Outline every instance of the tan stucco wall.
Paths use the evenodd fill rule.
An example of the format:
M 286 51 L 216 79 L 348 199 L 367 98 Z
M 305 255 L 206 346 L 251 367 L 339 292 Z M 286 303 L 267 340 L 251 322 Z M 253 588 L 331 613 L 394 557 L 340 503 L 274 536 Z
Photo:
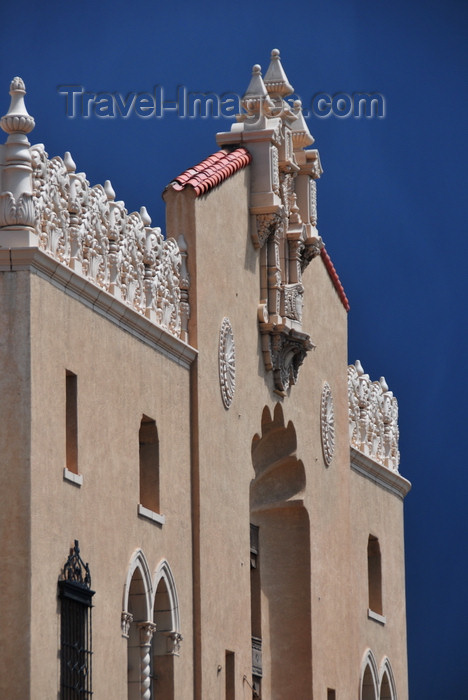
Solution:
M 0 594 L 0 696 L 7 698 L 29 698 L 30 675 L 29 670 L 31 638 L 29 633 L 31 580 L 30 573 L 30 415 L 31 408 L 30 387 L 30 344 L 29 311 L 30 301 L 28 273 L 0 272 L 0 514 L 0 569 L 1 573 Z M 22 660 L 22 673 L 16 672 L 18 658 Z
M 358 697 L 362 656 L 370 646 L 379 661 L 387 654 L 395 671 L 403 680 L 398 686 L 399 697 L 406 698 L 404 609 L 383 627 L 367 618 L 367 541 L 372 514 L 385 510 L 379 529 L 385 529 L 384 597 L 396 601 L 404 596 L 403 580 L 401 500 L 370 483 L 360 486 L 364 478 L 350 471 L 347 371 L 347 314 L 320 257 L 313 260 L 302 277 L 305 288 L 303 327 L 317 347 L 305 358 L 297 383 L 283 400 L 274 393 L 272 375 L 264 369 L 257 322 L 257 305 L 260 299 L 259 254 L 252 245 L 249 229 L 248 194 L 249 169 L 241 171 L 203 197 L 195 198 L 190 188 L 179 194 L 167 192 L 169 234 L 176 237 L 183 232 L 187 240 L 192 283 L 191 338 L 200 352 L 197 364 L 200 559 L 201 697 L 224 697 L 224 650 L 236 651 L 236 699 L 251 697 L 243 677 L 251 678 L 250 637 L 249 518 L 260 524 L 260 545 L 274 560 L 265 575 L 262 608 L 264 697 L 280 700 L 326 697 L 327 688 L 335 688 L 338 697 Z M 270 510 L 268 514 L 249 516 L 249 488 L 255 475 L 252 464 L 252 437 L 261 433 L 263 408 L 267 406 L 272 416 L 278 402 L 282 408 L 285 426 L 292 420 L 297 442 L 295 455 L 304 465 L 306 486 L 296 499 L 303 502 L 304 518 L 289 511 Z M 236 389 L 232 406 L 226 411 L 221 400 L 218 371 L 218 345 L 221 322 L 226 315 L 232 324 L 236 348 Z M 336 435 L 335 453 L 330 467 L 325 466 L 321 445 L 320 406 L 323 382 L 330 384 L 334 399 Z M 290 581 L 287 594 L 296 603 L 290 614 L 285 596 L 284 580 Z M 310 576 L 304 586 L 304 571 Z M 305 548 L 308 561 L 302 564 Z
M 350 522 L 351 542 L 353 557 L 352 571 L 355 596 L 353 623 L 361 638 L 373 652 L 379 668 L 385 656 L 389 658 L 393 671 L 399 700 L 408 698 L 407 673 L 405 583 L 404 543 L 403 530 L 403 503 L 401 499 L 378 486 L 359 474 L 351 472 L 350 497 L 352 517 Z M 383 614 L 386 619 L 385 626 L 367 617 L 368 601 L 367 574 L 367 542 L 370 534 L 378 537 L 381 553 L 382 579 L 382 596 Z M 356 661 L 360 662 L 365 649 L 361 649 L 361 654 L 356 654 Z
M 317 347 L 306 356 L 297 381 L 284 398 L 275 393 L 272 373 L 265 370 L 257 319 L 260 290 L 259 256 L 250 236 L 249 191 L 250 169 L 246 168 L 198 199 L 191 190 L 166 192 L 168 235 L 186 237 L 191 288 L 190 341 L 199 352 L 191 369 L 160 352 L 34 271 L 1 272 L 0 360 L 3 364 L 0 405 L 2 462 L 0 501 L 2 533 L 0 558 L 12 570 L 0 593 L 3 618 L 0 634 L 9 646 L 0 675 L 8 699 L 57 697 L 60 677 L 58 654 L 60 626 L 57 580 L 74 539 L 79 539 L 83 559 L 90 564 L 93 590 L 93 696 L 127 698 L 127 641 L 121 635 L 120 616 L 129 561 L 138 547 L 144 551 L 152 575 L 163 558 L 169 562 L 177 588 L 183 639 L 180 657 L 175 658 L 175 698 L 221 700 L 225 697 L 225 651 L 235 652 L 235 700 L 251 700 L 250 521 L 260 526 L 260 568 L 262 579 L 263 698 L 270 700 L 317 700 L 333 687 L 339 698 L 358 697 L 362 657 L 369 647 L 379 663 L 388 655 L 395 675 L 399 700 L 407 699 L 402 500 L 350 469 L 347 381 L 347 315 L 320 256 L 314 259 L 303 273 L 305 291 L 302 327 Z M 161 511 L 167 519 L 162 526 L 139 517 L 139 427 L 143 414 L 156 420 L 159 435 Z M 65 480 L 65 370 L 78 375 L 78 462 L 83 481 L 81 488 Z M 368 619 L 367 548 L 369 533 L 378 537 L 381 545 L 385 625 Z M 236 348 L 236 389 L 228 411 L 221 400 L 218 354 L 222 318 L 231 320 Z M 320 406 L 323 382 L 331 386 L 335 411 L 335 454 L 326 467 L 321 444 Z M 20 657 L 29 659 L 29 670 L 19 681 L 5 670 Z M 276 470 L 262 482 L 263 464 L 253 448 L 253 438 Z
M 59 686 L 58 652 L 60 633 L 59 605 L 57 599 L 57 580 L 75 538 L 79 540 L 83 559 L 89 563 L 95 595 L 93 601 L 93 690 L 96 697 L 126 698 L 126 641 L 121 635 L 120 621 L 124 584 L 133 551 L 140 547 L 146 556 L 152 575 L 163 557 L 169 562 L 178 591 L 183 642 L 181 657 L 175 659 L 176 689 L 190 699 L 192 679 L 192 621 L 190 472 L 189 371 L 138 340 L 35 274 L 30 276 L 31 292 L 31 531 L 31 562 L 23 556 L 29 540 L 24 524 L 9 558 L 18 591 L 25 591 L 21 597 L 15 594 L 16 621 L 8 628 L 21 631 L 22 643 L 31 638 L 31 698 L 56 697 Z M 162 527 L 137 516 L 139 489 L 139 430 L 142 413 L 156 419 L 159 434 L 161 511 L 167 518 Z M 62 479 L 65 462 L 65 371 L 69 369 L 78 375 L 78 413 L 79 471 L 84 480 L 80 488 Z M 23 473 L 25 485 L 29 478 L 29 463 L 26 448 L 16 464 Z M 17 679 L 7 695 L 12 699 L 30 697 L 18 688 Z M 26 620 L 27 597 L 29 581 L 31 585 L 31 628 Z M 16 344 L 23 343 L 13 314 L 10 321 Z M 14 441 L 19 431 L 16 415 L 10 429 Z M 10 273 L 26 283 L 29 273 Z M 27 514 L 27 504 L 16 513 Z M 14 313 L 23 315 L 17 304 Z M 27 301 L 23 314 L 27 320 Z

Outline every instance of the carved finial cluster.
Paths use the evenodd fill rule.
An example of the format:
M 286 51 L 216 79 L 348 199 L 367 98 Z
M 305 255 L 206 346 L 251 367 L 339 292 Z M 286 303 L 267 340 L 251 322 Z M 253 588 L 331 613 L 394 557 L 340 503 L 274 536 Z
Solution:
M 369 375 L 365 374 L 360 362 L 356 361 L 354 365 L 348 366 L 348 387 L 349 407 L 350 439 L 351 445 L 372 459 L 394 471 L 398 471 L 399 459 L 398 440 L 399 436 L 398 421 L 398 403 L 383 377 L 378 381 L 371 382 Z
M 38 245 L 49 255 L 69 267 L 152 321 L 161 326 L 175 336 L 187 340 L 188 296 L 188 277 L 186 271 L 186 247 L 183 254 L 173 238 L 165 240 L 159 228 L 151 226 L 151 219 L 144 206 L 139 212 L 128 213 L 123 201 L 115 201 L 115 193 L 110 182 L 91 187 L 84 173 L 77 173 L 75 164 L 70 154 L 66 153 L 63 160 L 59 157 L 49 159 L 43 147 L 39 145 L 29 149 L 32 157 L 33 203 L 34 225 L 38 235 Z M 183 260 L 185 273 L 182 283 L 181 272 Z M 185 295 L 181 299 L 181 284 Z
M 244 111 L 238 118 L 230 133 L 218 134 L 218 144 L 223 145 L 244 143 L 252 155 L 250 212 L 254 215 L 255 226 L 252 232 L 253 245 L 260 251 L 261 287 L 258 315 L 265 367 L 273 372 L 275 392 L 284 396 L 291 384 L 295 383 L 299 368 L 307 353 L 313 346 L 309 336 L 302 329 L 302 312 L 304 288 L 302 282 L 302 274 L 312 259 L 319 254 L 323 244 L 317 230 L 316 193 L 315 180 L 322 174 L 317 150 L 303 150 L 314 142 L 304 119 L 301 102 L 297 100 L 292 103 L 286 99 L 294 92 L 281 63 L 279 49 L 273 49 L 269 66 L 263 79 L 258 63 L 253 68 L 252 77 L 242 102 Z

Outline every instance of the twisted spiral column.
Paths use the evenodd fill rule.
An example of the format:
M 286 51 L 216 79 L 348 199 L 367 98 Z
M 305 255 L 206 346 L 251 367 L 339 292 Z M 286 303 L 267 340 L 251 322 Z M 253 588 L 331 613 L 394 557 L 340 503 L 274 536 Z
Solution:
M 156 630 L 156 624 L 152 622 L 142 622 L 138 624 L 140 635 L 140 672 L 141 694 L 141 700 L 150 700 L 151 696 L 151 680 L 150 676 L 151 666 L 151 642 L 153 635 Z

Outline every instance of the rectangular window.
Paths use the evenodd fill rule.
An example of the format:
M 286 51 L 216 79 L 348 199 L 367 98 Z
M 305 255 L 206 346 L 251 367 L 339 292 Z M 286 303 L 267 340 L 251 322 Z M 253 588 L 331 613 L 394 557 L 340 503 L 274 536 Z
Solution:
M 66 466 L 69 471 L 78 475 L 78 418 L 77 395 L 77 375 L 67 369 L 66 374 Z
M 334 689 L 327 688 L 327 700 L 336 700 L 336 693 Z
M 160 513 L 159 486 L 159 444 L 158 433 L 155 420 L 143 415 L 140 426 L 139 437 L 139 462 L 140 490 L 140 504 L 145 508 L 156 513 Z
M 226 650 L 225 655 L 225 700 L 235 700 L 235 653 L 231 651 Z
M 368 583 L 369 609 L 379 615 L 383 615 L 382 596 L 382 582 L 381 555 L 379 541 L 377 537 L 369 534 L 367 555 L 368 557 Z

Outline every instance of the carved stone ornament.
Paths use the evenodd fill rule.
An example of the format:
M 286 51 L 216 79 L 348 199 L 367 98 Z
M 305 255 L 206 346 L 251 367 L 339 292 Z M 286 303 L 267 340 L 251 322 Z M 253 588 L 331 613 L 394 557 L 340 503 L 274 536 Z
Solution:
M 183 640 L 182 636 L 179 632 L 175 631 L 172 631 L 165 633 L 167 638 L 167 655 L 178 656 L 180 655 L 180 647 Z
M 115 201 L 115 192 L 109 182 L 91 187 L 84 173 L 77 173 L 75 163 L 68 152 L 64 158 L 56 157 L 49 159 L 42 145 L 31 147 L 35 227 L 39 237 L 39 247 L 56 260 L 88 278 L 93 283 L 177 337 L 185 339 L 188 314 L 188 283 L 185 260 L 176 241 L 171 238 L 165 240 L 159 228 L 151 226 L 151 220 L 145 208 L 129 214 L 122 201 Z M 184 280 L 181 279 L 184 261 Z M 182 285 L 184 290 L 183 303 L 181 292 Z
M 314 347 L 307 334 L 291 329 L 280 328 L 270 329 L 266 323 L 263 329 L 261 325 L 263 352 L 266 368 L 273 371 L 275 390 L 277 394 L 284 396 L 291 385 L 295 384 L 297 380 L 299 369 L 308 351 Z
M 326 381 L 323 386 L 321 398 L 321 411 L 320 415 L 321 421 L 321 434 L 322 448 L 325 464 L 329 466 L 333 457 L 335 449 L 335 424 L 334 405 L 332 393 L 329 385 Z
M 221 326 L 219 340 L 219 374 L 221 394 L 224 405 L 227 410 L 230 406 L 234 397 L 235 387 L 235 346 L 233 332 L 231 324 L 228 318 L 224 318 Z
M 275 392 L 282 396 L 297 379 L 298 371 L 308 351 L 314 347 L 309 336 L 302 330 L 304 292 L 302 274 L 312 259 L 318 256 L 323 245 L 315 226 L 316 218 L 315 179 L 320 177 L 321 169 L 318 151 L 303 150 L 315 142 L 304 119 L 301 102 L 297 99 L 292 110 L 291 100 L 287 99 L 294 91 L 282 67 L 279 50 L 273 49 L 270 64 L 263 80 L 259 64 L 253 67 L 252 77 L 242 102 L 244 112 L 237 117 L 238 123 L 232 127 L 230 134 L 218 134 L 218 143 L 224 145 L 244 143 L 252 150 L 250 192 L 251 236 L 254 247 L 259 251 L 260 291 L 258 318 L 265 369 L 273 372 Z
M 398 441 L 399 437 L 398 418 L 398 403 L 383 377 L 378 381 L 371 382 L 368 374 L 365 374 L 360 362 L 356 361 L 354 365 L 348 367 L 349 426 L 350 430 L 350 442 L 352 446 L 375 461 L 398 473 L 399 459 Z
M 253 232 L 252 238 L 255 248 L 262 248 L 270 236 L 274 234 L 281 222 L 281 217 L 276 214 L 261 214 L 256 217 L 256 227 Z
M 176 337 L 188 341 L 187 325 L 190 312 L 188 302 L 187 248 L 181 235 L 182 250 L 173 238 L 164 239 L 160 229 L 151 226 L 151 219 L 143 206 L 139 212 L 128 213 L 123 201 L 115 201 L 115 193 L 109 181 L 104 184 L 91 187 L 84 173 L 78 171 L 70 153 L 50 159 L 41 144 L 30 147 L 27 135 L 36 125 L 25 107 L 25 85 L 21 78 L 15 77 L 10 86 L 11 103 L 8 112 L 0 120 L 0 126 L 9 136 L 2 149 L 0 205 L 0 232 L 13 240 L 19 229 L 33 229 L 29 233 L 40 249 L 62 265 L 69 268 Z
M 128 638 L 129 636 L 130 626 L 133 621 L 133 615 L 126 611 L 122 611 L 121 616 L 121 621 L 122 637 Z

